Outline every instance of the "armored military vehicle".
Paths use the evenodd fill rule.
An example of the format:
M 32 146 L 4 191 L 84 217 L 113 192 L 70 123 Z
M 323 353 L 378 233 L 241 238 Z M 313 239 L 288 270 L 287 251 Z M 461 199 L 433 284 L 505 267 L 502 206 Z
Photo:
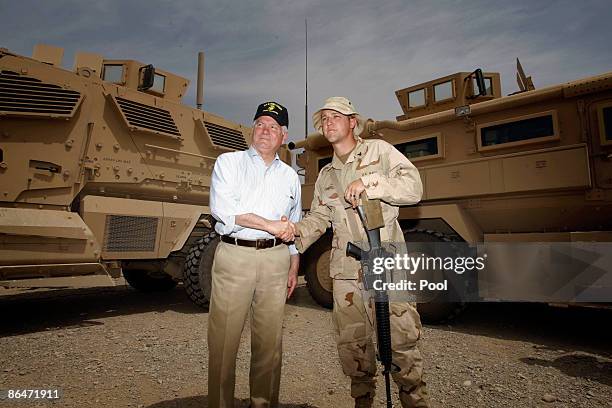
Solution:
M 128 283 L 138 289 L 148 291 L 172 289 L 182 279 L 190 298 L 199 305 L 207 304 L 210 288 L 210 269 L 217 240 L 208 206 L 210 176 L 216 157 L 223 152 L 246 149 L 250 141 L 250 129 L 213 114 L 187 106 L 182 102 L 190 81 L 175 74 L 132 60 L 111 60 L 92 53 L 76 53 L 73 70 L 61 68 L 62 48 L 38 45 L 31 59 L 0 48 L 0 286 L 75 286 L 87 277 L 119 278 L 122 272 Z M 204 55 L 200 54 L 198 82 L 198 104 L 201 108 Z M 290 153 L 286 149 L 280 154 L 283 160 L 290 162 Z
M 379 121 L 369 120 L 361 138 L 382 138 L 393 144 L 419 168 L 424 186 L 423 200 L 419 205 L 401 208 L 399 217 L 407 242 L 465 241 L 469 243 L 486 242 L 543 242 L 612 241 L 612 92 L 612 73 L 582 79 L 537 90 L 517 60 L 518 92 L 502 97 L 500 75 L 493 72 L 461 72 L 398 90 L 395 94 L 404 113 L 395 120 Z M 320 169 L 331 160 L 332 148 L 321 134 L 312 134 L 290 147 L 306 149 L 298 156 L 297 164 L 306 170 L 303 191 L 303 208 L 309 209 L 315 180 Z M 330 239 L 327 235 L 307 252 L 303 263 L 312 296 L 322 305 L 331 306 L 331 281 L 328 275 Z M 460 305 L 448 303 L 418 304 L 425 320 L 438 320 L 450 316 Z

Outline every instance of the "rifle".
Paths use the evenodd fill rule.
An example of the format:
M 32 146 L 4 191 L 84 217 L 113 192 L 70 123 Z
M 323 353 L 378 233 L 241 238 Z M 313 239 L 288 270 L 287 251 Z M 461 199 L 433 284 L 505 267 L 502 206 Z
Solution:
M 380 229 L 385 225 L 379 200 L 370 200 L 366 199 L 356 208 L 367 235 L 369 244 L 369 250 L 365 251 L 351 242 L 347 243 L 346 255 L 360 261 L 364 258 L 368 262 L 362 262 L 363 282 L 366 290 L 372 290 L 374 278 L 372 271 L 372 259 L 379 257 L 385 258 L 393 256 L 382 247 L 380 236 Z M 374 290 L 377 341 L 378 349 L 378 358 L 383 367 L 387 400 L 387 408 L 392 408 L 390 381 L 389 375 L 392 368 L 392 358 L 389 301 L 388 296 L 385 290 Z M 386 281 L 386 273 L 376 276 L 376 280 Z

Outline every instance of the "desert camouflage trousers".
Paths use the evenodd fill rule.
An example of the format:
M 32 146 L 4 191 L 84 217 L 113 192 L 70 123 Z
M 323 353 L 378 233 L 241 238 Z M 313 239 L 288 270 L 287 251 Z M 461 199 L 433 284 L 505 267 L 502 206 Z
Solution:
M 375 332 L 373 298 L 366 305 L 361 291 L 362 285 L 356 280 L 333 279 L 333 296 L 334 300 L 332 317 L 335 329 L 340 362 L 344 373 L 351 378 L 351 396 L 355 398 L 369 394 L 374 396 L 375 390 L 376 360 L 373 339 Z M 400 400 L 403 407 L 428 407 L 426 384 L 423 380 L 423 361 L 417 345 L 422 329 L 419 315 L 414 304 L 394 302 L 390 304 L 390 317 L 392 344 L 392 359 L 396 370 L 391 376 L 398 386 Z

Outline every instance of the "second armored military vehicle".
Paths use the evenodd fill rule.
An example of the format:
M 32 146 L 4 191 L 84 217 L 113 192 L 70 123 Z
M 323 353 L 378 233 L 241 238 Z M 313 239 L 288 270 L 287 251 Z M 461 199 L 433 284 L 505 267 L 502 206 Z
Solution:
M 424 184 L 423 200 L 419 205 L 401 208 L 399 217 L 407 242 L 465 241 L 469 243 L 488 242 L 541 242 L 612 241 L 612 103 L 612 72 L 535 90 L 531 78 L 526 76 L 517 60 L 519 92 L 502 97 L 499 73 L 478 71 L 458 73 L 395 91 L 403 113 L 393 121 L 368 121 L 361 138 L 381 138 L 392 144 L 418 167 Z M 312 134 L 292 147 L 306 149 L 298 158 L 298 165 L 305 169 L 305 183 L 302 188 L 303 208 L 309 209 L 315 180 L 320 169 L 331 160 L 332 148 L 321 134 Z M 316 243 L 307 253 L 304 262 L 310 292 L 320 304 L 331 307 L 331 281 L 329 273 L 329 235 Z M 424 320 L 440 320 L 452 315 L 459 305 L 448 303 L 418 304 Z

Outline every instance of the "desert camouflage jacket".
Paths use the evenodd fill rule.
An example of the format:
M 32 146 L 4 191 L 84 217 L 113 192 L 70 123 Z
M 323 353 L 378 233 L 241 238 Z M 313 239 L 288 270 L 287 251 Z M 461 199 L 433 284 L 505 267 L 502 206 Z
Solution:
M 408 159 L 390 144 L 383 140 L 360 140 L 344 164 L 335 154 L 331 163 L 322 168 L 315 184 L 313 200 L 308 214 L 297 224 L 300 236 L 295 239 L 296 248 L 302 253 L 323 234 L 331 224 L 333 235 L 330 264 L 330 277 L 338 279 L 357 279 L 360 263 L 345 255 L 347 241 L 358 242 L 353 236 L 347 218 L 346 207 L 350 207 L 344 199 L 344 192 L 349 184 L 360 177 L 363 182 L 369 199 L 381 199 L 385 227 L 381 229 L 381 240 L 389 242 L 404 242 L 403 234 L 397 219 L 400 205 L 408 205 L 418 203 L 422 195 L 422 183 L 417 169 Z M 367 242 L 367 237 L 356 212 L 349 208 L 350 216 L 355 216 L 361 237 L 359 241 Z M 341 185 L 338 189 L 334 186 L 332 172 L 335 172 Z

